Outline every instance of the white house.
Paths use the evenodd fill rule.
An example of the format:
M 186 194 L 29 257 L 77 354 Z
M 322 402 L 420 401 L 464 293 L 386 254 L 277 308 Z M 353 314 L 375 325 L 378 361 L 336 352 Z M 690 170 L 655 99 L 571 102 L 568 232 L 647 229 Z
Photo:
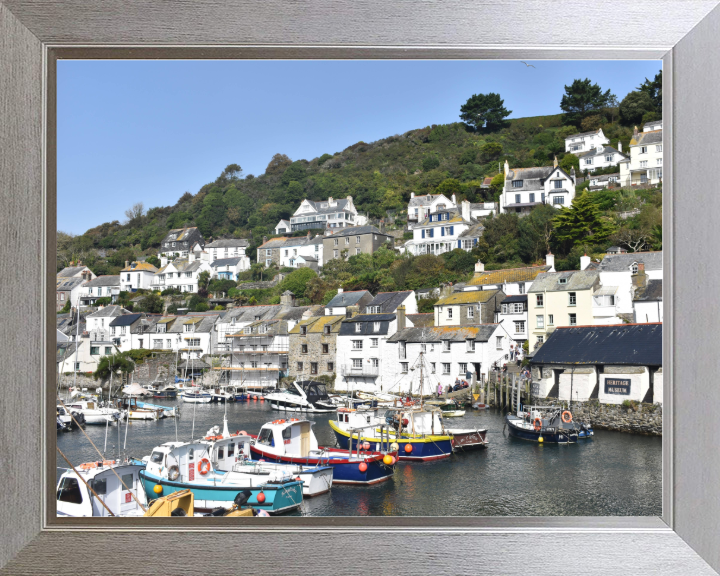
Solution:
M 662 284 L 663 280 L 648 280 L 645 286 L 636 290 L 633 296 L 633 304 L 634 312 L 633 323 L 663 322 Z
M 455 194 L 449 199 L 442 194 L 425 194 L 416 196 L 414 192 L 411 192 L 411 197 L 409 202 L 407 211 L 408 215 L 408 222 L 421 222 L 426 219 L 429 214 L 434 213 L 440 210 L 446 210 L 451 208 L 455 208 L 457 204 Z
M 139 289 L 150 289 L 152 285 L 152 281 L 158 270 L 155 266 L 146 262 L 139 262 L 135 261 L 131 262 L 126 261 L 125 266 L 120 273 L 120 291 L 136 292 Z
M 500 198 L 500 213 L 515 212 L 522 216 L 528 214 L 533 207 L 543 204 L 548 203 L 558 207 L 569 206 L 575 196 L 576 181 L 574 167 L 569 174 L 559 167 L 556 158 L 552 167 L 538 167 L 510 169 L 506 159 L 504 166 L 505 180 L 503 191 Z
M 325 315 L 346 315 L 348 306 L 357 306 L 359 311 L 364 311 L 366 306 L 373 300 L 372 294 L 368 290 L 352 291 L 345 291 L 339 287 L 337 295 L 332 298 L 325 306 Z
M 67 267 L 57 273 L 57 278 L 81 278 L 86 281 L 96 278 L 96 276 L 87 266 L 83 266 L 79 261 L 77 266 L 73 266 Z
M 215 324 L 220 315 L 216 312 L 189 313 L 185 316 L 177 317 L 170 323 L 166 323 L 165 336 L 149 336 L 149 343 L 153 339 L 169 341 L 174 351 L 179 351 L 180 357 L 187 360 L 194 359 L 199 360 L 203 356 L 212 353 L 217 347 L 217 333 L 215 329 Z M 158 324 L 162 323 L 163 318 Z
M 237 280 L 237 274 L 245 270 L 244 265 L 243 257 L 232 257 L 215 260 L 210 264 L 211 272 L 211 277 L 214 278 L 229 280 Z
M 662 130 L 662 126 L 663 122 L 661 118 L 658 120 L 646 122 L 643 126 L 643 132 L 649 132 L 653 131 Z
M 603 188 L 608 188 L 610 185 L 619 184 L 620 180 L 620 175 L 619 170 L 617 173 L 600 175 L 598 176 L 589 176 L 589 190 L 597 190 Z
M 69 300 L 72 307 L 76 307 L 83 292 L 83 286 L 88 280 L 81 277 L 60 277 L 58 276 L 56 280 L 56 310 L 62 310 Z M 86 278 L 89 278 L 91 273 L 88 269 Z
M 140 322 L 145 315 L 141 313 L 130 313 L 116 316 L 109 322 L 110 338 L 115 345 L 123 352 L 138 348 L 149 348 L 149 343 L 141 340 L 142 345 L 138 345 L 137 341 L 133 342 L 133 330 Z
M 599 169 L 603 169 L 609 167 L 615 167 L 622 161 L 628 159 L 628 156 L 624 154 L 620 151 L 622 147 L 619 142 L 618 149 L 605 145 L 599 144 L 585 152 L 576 154 L 579 158 L 579 166 L 581 172 L 587 171 L 591 173 Z
M 400 330 L 393 336 L 388 338 L 383 354 L 382 364 L 384 377 L 391 383 L 388 387 L 384 386 L 381 391 L 393 393 L 413 391 L 419 393 L 420 366 L 422 365 L 424 385 L 422 391 L 424 395 L 436 392 L 438 383 L 445 387 L 449 384 L 454 384 L 457 378 L 467 380 L 469 373 L 471 382 L 482 381 L 494 367 L 501 367 L 509 358 L 509 350 L 512 339 L 502 324 L 481 324 L 472 326 L 411 328 Z M 421 363 L 420 356 L 422 351 L 423 357 Z
M 604 134 L 601 128 L 595 131 L 574 134 L 565 138 L 565 151 L 576 154 L 588 151 L 590 148 L 594 148 L 599 145 L 609 144 L 609 140 Z
M 107 356 L 118 353 L 119 349 L 110 341 L 92 341 L 88 336 L 80 337 L 78 342 L 70 341 L 61 343 L 57 343 L 57 356 L 58 372 L 61 374 L 71 373 L 75 371 L 82 373 L 90 373 L 96 371 L 100 360 L 103 356 Z M 71 380 L 63 379 L 64 384 L 70 384 Z
M 522 343 L 528 339 L 528 294 L 519 294 L 508 296 L 501 302 L 501 310 L 497 315 L 497 322 L 502 324 L 513 340 L 517 343 Z
M 643 184 L 649 184 L 654 185 L 660 183 L 662 179 L 663 153 L 662 134 L 662 128 L 639 132 L 635 126 L 633 137 L 629 143 L 630 158 L 620 162 L 620 183 L 624 186 Z M 644 126 L 654 128 L 657 124 L 649 123 Z
M 286 234 L 291 232 L 291 226 L 288 220 L 281 219 L 274 229 L 274 234 L 277 235 Z
M 634 321 L 634 297 L 636 290 L 646 288 L 648 280 L 657 280 L 662 281 L 663 273 L 662 251 L 656 252 L 644 252 L 613 254 L 607 254 L 597 268 L 603 286 L 612 286 L 617 288 L 613 299 L 618 315 L 628 321 Z
M 413 238 L 404 244 L 405 251 L 415 255 L 424 254 L 441 254 L 458 248 L 458 241 L 462 245 L 461 235 L 469 229 L 477 224 L 474 220 L 466 219 L 458 208 L 450 208 L 441 210 L 428 214 L 424 220 L 417 224 L 412 226 Z M 472 249 L 472 239 L 468 239 L 469 243 L 467 250 Z M 467 208 L 469 209 L 469 202 Z
M 160 252 L 157 254 L 161 261 L 161 266 L 165 266 L 168 261 L 178 257 L 189 257 L 191 251 L 195 245 L 199 243 L 201 247 L 205 245 L 204 239 L 197 227 L 187 227 L 183 228 L 170 230 L 161 243 Z
M 212 275 L 212 269 L 208 263 L 201 260 L 196 260 L 189 263 L 187 259 L 179 258 L 169 263 L 156 272 L 153 278 L 152 289 L 161 291 L 169 288 L 173 288 L 183 292 L 197 292 L 198 288 L 199 274 L 205 271 Z
M 219 239 L 204 245 L 200 259 L 204 260 L 211 264 L 216 261 L 231 258 L 238 258 L 237 271 L 244 271 L 250 269 L 250 259 L 246 254 L 246 250 L 249 244 L 248 240 L 242 239 L 228 238 L 230 239 Z M 200 243 L 198 243 L 192 248 L 196 250 L 200 249 Z
M 384 314 L 395 313 L 400 306 L 405 306 L 405 314 L 416 314 L 418 310 L 417 305 L 417 299 L 414 291 L 387 292 L 382 292 L 377 294 L 374 299 L 365 306 L 365 314 Z
M 81 305 L 93 305 L 99 298 L 110 298 L 115 301 L 120 291 L 120 275 L 107 275 L 98 277 L 83 284 L 79 299 Z
M 323 266 L 323 243 L 324 237 L 317 233 L 313 238 L 309 231 L 307 236 L 290 238 L 286 240 L 280 249 L 280 267 L 298 268 L 298 257 L 305 257 L 316 258 L 319 266 Z
M 366 224 L 367 218 L 359 214 L 353 203 L 352 195 L 344 199 L 334 199 L 330 196 L 327 201 L 313 201 L 305 199 L 290 219 L 291 232 L 309 229 L 343 228 L 351 226 L 361 226 Z
M 481 203 L 469 203 L 469 215 L 471 219 L 478 219 L 487 217 L 491 214 L 497 214 L 498 208 L 496 202 L 485 202 Z M 461 205 L 468 201 L 463 201 Z
M 335 390 L 344 390 L 373 392 L 387 390 L 396 382 L 390 379 L 392 370 L 385 370 L 383 352 L 387 346 L 387 339 L 393 336 L 397 331 L 405 328 L 407 320 L 404 307 L 400 306 L 394 314 L 360 314 L 343 321 L 336 339 L 336 371 Z

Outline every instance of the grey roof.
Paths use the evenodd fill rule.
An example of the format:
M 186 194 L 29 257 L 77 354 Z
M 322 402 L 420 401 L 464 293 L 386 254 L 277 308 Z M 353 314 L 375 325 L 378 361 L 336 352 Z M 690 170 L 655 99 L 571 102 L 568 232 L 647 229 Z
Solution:
M 367 335 L 388 335 L 390 323 L 396 318 L 396 314 L 369 314 L 367 315 L 359 315 L 343 321 L 340 327 L 339 336 Z M 375 330 L 375 323 L 379 324 L 379 329 Z M 360 326 L 360 330 L 358 333 L 358 323 Z
M 120 315 L 116 317 L 110 322 L 110 326 L 129 326 L 133 324 L 142 317 L 142 314 L 138 313 L 134 314 L 130 314 Z
M 654 125 L 659 124 L 662 126 L 662 119 L 658 120 L 646 122 L 643 126 L 643 129 L 648 126 L 650 125 Z
M 186 228 L 171 229 L 162 241 L 161 246 L 169 242 L 187 242 L 190 248 L 196 241 L 200 241 L 204 243 L 204 239 L 197 227 L 190 227 Z
M 279 305 L 249 306 L 245 306 L 232 309 L 225 312 L 217 322 L 221 324 L 231 324 L 233 320 L 238 323 L 251 323 L 260 320 L 267 320 L 277 319 L 290 320 L 300 320 L 305 312 L 314 308 L 310 306 L 287 306 Z
M 241 262 L 242 258 L 240 257 L 234 257 L 232 258 L 228 258 L 215 260 L 211 265 L 211 267 L 216 268 L 220 266 L 237 266 Z
M 110 305 L 104 307 L 87 316 L 90 318 L 109 317 L 114 317 L 123 315 L 131 313 L 120 306 L 116 305 Z
M 612 254 L 606 254 L 599 266 L 599 272 L 616 272 L 629 270 L 633 263 L 644 263 L 646 271 L 653 270 L 663 270 L 662 255 L 662 251 L 656 252 L 643 252 Z
M 406 314 L 406 318 L 412 322 L 415 327 L 430 327 L 434 326 L 434 313 L 419 313 L 415 314 Z
M 216 314 L 205 316 L 200 316 L 201 320 L 195 324 L 195 328 L 194 333 L 206 333 L 211 332 L 219 315 Z M 172 327 L 166 333 L 185 333 L 184 329 L 184 325 L 187 324 L 189 320 L 194 320 L 199 317 L 191 315 L 193 313 L 189 313 L 179 321 L 174 321 Z M 193 332 L 187 332 L 188 336 L 191 336 Z
M 204 248 L 205 250 L 215 248 L 238 247 L 246 247 L 249 245 L 249 241 L 246 239 L 219 239 L 207 244 L 206 244 Z
M 372 295 L 366 290 L 359 291 L 342 292 L 333 297 L 325 306 L 329 308 L 336 307 L 343 307 L 356 305 L 365 295 L 372 297 Z
M 568 179 L 572 179 L 572 176 L 559 167 L 550 166 L 542 167 L 518 168 L 509 170 L 506 177 L 506 191 L 509 195 L 514 192 L 527 191 L 544 191 L 544 183 L 553 173 L 556 170 L 565 175 Z M 513 180 L 521 180 L 523 183 L 522 187 L 513 187 L 507 183 Z
M 81 278 L 73 277 L 66 277 L 62 279 L 58 279 L 56 290 L 61 291 L 70 291 L 85 281 Z
M 481 222 L 477 222 L 464 231 L 459 235 L 459 238 L 474 238 L 482 236 L 485 228 Z
M 80 273 L 88 267 L 85 266 L 79 266 L 75 267 L 67 267 L 57 273 L 57 277 L 61 277 L 66 278 L 72 277 Z
M 269 240 L 263 244 L 258 247 L 258 250 L 263 249 L 267 249 L 280 248 L 284 245 L 287 240 L 287 237 L 280 237 L 274 238 Z
M 324 239 L 333 238 L 343 236 L 352 236 L 368 234 L 380 234 L 386 236 L 390 236 L 382 232 L 374 226 L 370 225 L 362 226 L 352 227 L 340 229 L 336 232 L 337 228 L 333 229 L 329 229 L 334 233 L 325 236 Z
M 343 321 L 348 323 L 367 322 L 390 321 L 394 320 L 396 318 L 396 314 L 360 314 Z
M 564 327 L 556 329 L 536 352 L 532 360 L 532 364 L 592 364 L 662 366 L 662 323 L 651 323 L 649 324 L 629 324 L 601 326 Z
M 582 153 L 576 154 L 579 158 L 590 156 L 601 156 L 607 154 L 618 154 L 625 158 L 629 158 L 629 156 L 625 154 L 610 146 L 604 145 L 601 151 L 597 151 L 597 148 L 592 148 L 592 149 Z
M 318 245 L 322 244 L 323 240 L 323 236 L 319 234 L 315 236 L 308 239 L 307 235 L 290 238 L 286 240 L 282 247 L 286 247 L 305 246 L 318 244 Z
M 617 173 L 609 174 L 605 174 L 597 176 L 590 174 L 588 178 L 590 180 L 595 180 L 602 181 L 609 180 L 609 178 L 618 178 L 619 176 L 619 172 Z
M 76 348 L 76 342 L 56 342 L 56 362 L 60 363 L 61 362 L 72 357 L 75 352 Z
M 569 291 L 589 289 L 599 282 L 599 271 L 570 271 L 550 273 L 540 273 L 533 282 L 528 292 L 530 293 L 541 292 L 548 292 Z M 558 281 L 562 278 L 566 279 L 566 283 L 562 284 Z
M 136 334 L 140 333 L 142 334 L 150 332 L 157 333 L 155 327 L 157 324 L 163 317 L 162 315 L 154 315 L 150 316 L 146 316 L 142 318 L 131 328 L 131 332 Z M 111 327 L 113 324 L 111 322 Z
M 434 201 L 442 195 L 434 194 L 424 194 L 420 195 L 417 195 L 409 200 L 409 207 L 414 207 L 430 205 Z M 452 200 L 447 200 L 450 202 Z
M 649 280 L 646 287 L 636 290 L 633 301 L 662 301 L 662 279 L 656 280 Z
M 395 342 L 404 341 L 412 343 L 435 342 L 440 342 L 444 340 L 448 340 L 456 342 L 463 342 L 469 339 L 482 342 L 487 342 L 499 325 L 497 324 L 479 324 L 481 325 L 463 326 L 419 327 L 407 328 L 398 332 L 387 340 L 387 342 Z
M 315 208 L 316 212 L 320 214 L 337 212 L 338 211 L 345 210 L 345 206 L 347 205 L 347 198 L 334 200 L 335 205 L 329 206 L 329 200 L 321 201 L 314 201 L 308 200 L 308 204 L 309 203 Z
M 314 263 L 318 262 L 318 259 L 314 257 L 310 256 L 299 255 L 298 258 L 298 259 L 302 259 L 306 262 L 310 262 L 311 263 L 316 262 Z
M 526 302 L 528 298 L 527 294 L 521 294 L 517 295 L 511 295 L 506 297 L 502 302 L 504 304 L 509 303 L 522 302 Z
M 409 296 L 415 293 L 412 291 L 402 291 L 400 292 L 392 292 L 378 293 L 373 300 L 366 305 L 368 307 L 380 306 L 382 313 L 392 313 L 396 312 L 398 306 L 402 305 Z
M 89 281 L 85 286 L 89 288 L 91 287 L 116 286 L 120 285 L 120 275 L 106 275 L 104 276 L 99 276 L 94 279 Z
M 590 135 L 596 135 L 601 130 L 599 129 L 596 130 L 587 132 L 573 134 L 566 137 L 565 140 L 578 137 Z
M 654 131 L 644 132 L 640 132 L 637 138 L 633 138 L 636 140 L 636 144 L 629 144 L 632 146 L 646 145 L 653 144 L 662 144 L 662 130 L 656 130 Z

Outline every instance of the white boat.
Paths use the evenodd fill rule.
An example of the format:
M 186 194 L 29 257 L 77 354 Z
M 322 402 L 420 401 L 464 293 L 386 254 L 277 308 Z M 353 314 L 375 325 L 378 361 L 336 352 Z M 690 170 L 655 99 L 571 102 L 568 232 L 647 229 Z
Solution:
M 387 407 L 395 405 L 397 401 L 402 401 L 402 397 L 391 394 L 378 392 L 370 393 L 360 391 L 356 391 L 355 394 L 359 399 L 373 402 L 377 402 L 377 406 L 382 406 Z
M 171 407 L 164 406 L 150 403 L 137 401 L 136 403 L 138 408 L 143 409 L 152 410 L 156 410 L 160 411 L 159 418 L 174 417 L 178 416 L 179 412 L 179 406 Z
M 69 414 L 62 405 L 58 404 L 56 407 L 57 411 L 57 418 L 65 427 L 65 429 L 70 430 L 75 428 L 79 425 L 81 426 L 85 424 L 84 416 L 79 412 L 71 409 Z M 73 420 L 73 416 L 75 417 L 75 421 Z
M 191 390 L 185 390 L 182 396 L 183 402 L 190 403 L 207 403 L 211 402 L 212 397 L 211 393 L 200 388 L 197 387 Z
M 330 400 L 324 384 L 316 381 L 295 381 L 286 388 L 266 395 L 265 400 L 270 401 L 272 408 L 277 410 L 293 412 L 303 412 L 322 413 L 333 412 L 338 408 Z
M 117 401 L 117 408 L 123 412 L 128 419 L 137 420 L 156 420 L 160 418 L 163 410 L 159 408 L 143 408 L 138 404 L 143 404 L 142 402 L 138 403 L 138 400 L 134 397 L 125 397 Z
M 140 484 L 139 473 L 146 465 L 127 462 L 123 463 L 114 460 L 83 463 L 76 467 L 77 474 L 70 469 L 66 470 L 59 479 L 56 492 L 57 506 L 57 516 L 86 517 L 106 517 L 111 516 L 105 506 L 116 516 L 142 516 L 144 512 L 135 498 L 139 500 L 141 504 L 145 505 L 145 496 Z M 95 494 L 87 488 L 89 484 Z
M 235 389 L 232 387 L 226 387 L 224 386 L 213 389 L 210 393 L 211 395 L 211 402 L 216 402 L 220 403 L 233 402 L 235 401 Z
M 120 417 L 120 410 L 110 407 L 102 407 L 96 401 L 90 400 L 76 400 L 65 404 L 72 413 L 73 410 L 82 414 L 87 424 L 103 424 L 116 422 Z

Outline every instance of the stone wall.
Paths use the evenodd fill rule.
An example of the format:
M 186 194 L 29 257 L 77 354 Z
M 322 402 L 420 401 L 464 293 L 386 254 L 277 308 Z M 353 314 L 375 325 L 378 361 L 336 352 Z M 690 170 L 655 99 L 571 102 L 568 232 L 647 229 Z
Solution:
M 608 405 L 595 402 L 572 403 L 572 411 L 574 419 L 581 422 L 591 422 L 592 428 L 658 436 L 662 436 L 662 407 L 658 405 L 636 403 L 632 402 L 630 407 L 619 405 Z
M 175 369 L 175 354 L 171 352 L 166 353 L 158 353 L 152 358 L 146 358 L 144 362 L 137 365 L 131 380 L 145 386 L 156 380 L 165 382 L 174 379 Z M 105 381 L 94 380 L 92 376 L 88 376 L 84 374 L 78 374 L 76 379 L 78 388 L 86 388 L 90 391 L 94 391 L 96 388 L 101 387 L 106 391 L 109 387 L 109 380 Z M 60 384 L 63 389 L 73 386 L 74 377 L 71 372 L 70 374 L 60 374 Z M 113 389 L 116 390 L 119 384 L 120 378 L 115 377 L 113 380 Z M 123 378 L 123 385 L 125 382 L 125 378 Z
M 337 332 L 332 332 L 328 334 L 313 332 L 309 332 L 305 335 L 292 333 L 289 337 L 288 372 L 289 376 L 305 379 L 314 379 L 318 376 L 325 375 L 334 381 L 337 368 L 335 364 L 337 352 Z M 317 374 L 311 374 L 311 363 L 317 363 Z M 328 353 L 323 353 L 323 344 L 327 345 Z M 302 352 L 302 345 L 307 345 L 307 353 Z M 303 366 L 302 370 L 297 369 L 300 361 Z M 332 364 L 332 368 L 328 367 L 328 363 Z

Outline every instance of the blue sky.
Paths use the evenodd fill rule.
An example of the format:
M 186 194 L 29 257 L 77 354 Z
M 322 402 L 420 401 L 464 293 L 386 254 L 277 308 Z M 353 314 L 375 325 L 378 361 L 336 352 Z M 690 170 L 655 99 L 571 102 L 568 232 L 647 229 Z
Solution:
M 138 201 L 148 207 L 173 205 L 184 192 L 196 193 L 201 186 L 214 180 L 228 163 L 240 163 L 245 174 L 262 174 L 274 153 L 286 153 L 292 160 L 309 159 L 341 150 L 361 140 L 369 142 L 425 126 L 459 121 L 459 107 L 474 93 L 499 92 L 513 118 L 558 113 L 564 86 L 577 78 L 589 78 L 621 99 L 647 78 L 652 79 L 661 67 L 661 61 L 529 61 L 535 69 L 514 61 L 58 61 L 58 230 L 79 234 L 106 221 L 124 220 L 124 211 Z

